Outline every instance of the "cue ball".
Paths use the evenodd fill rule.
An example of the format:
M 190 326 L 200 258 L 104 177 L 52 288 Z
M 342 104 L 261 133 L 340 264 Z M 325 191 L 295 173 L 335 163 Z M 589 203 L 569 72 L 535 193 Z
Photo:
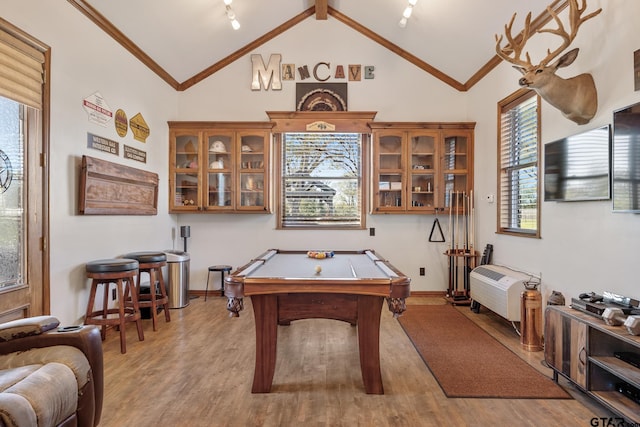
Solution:
M 315 271 L 316 273 L 320 273 L 322 270 L 321 266 L 320 265 L 316 265 L 315 267 Z

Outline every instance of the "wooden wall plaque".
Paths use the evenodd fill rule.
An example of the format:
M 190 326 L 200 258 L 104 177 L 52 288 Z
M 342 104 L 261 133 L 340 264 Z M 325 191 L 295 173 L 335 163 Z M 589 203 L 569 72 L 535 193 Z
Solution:
M 157 174 L 84 155 L 82 159 L 82 167 L 80 179 L 79 212 L 84 215 L 157 215 L 158 186 L 159 179 Z

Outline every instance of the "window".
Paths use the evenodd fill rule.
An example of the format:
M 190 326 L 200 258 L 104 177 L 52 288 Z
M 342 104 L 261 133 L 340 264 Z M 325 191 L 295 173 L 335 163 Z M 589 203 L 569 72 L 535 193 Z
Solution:
M 533 91 L 523 90 L 517 92 L 499 103 L 499 123 L 498 160 L 499 166 L 498 187 L 498 232 L 531 237 L 540 237 L 539 181 L 538 177 L 539 163 L 539 135 L 540 129 L 539 98 Z
M 49 69 L 49 48 L 0 18 L 0 124 L 0 322 L 28 316 L 45 314 L 49 309 L 48 206 L 48 160 L 48 110 L 49 88 L 45 78 Z
M 363 150 L 362 135 L 358 133 L 301 133 L 281 133 L 280 154 L 281 165 L 279 169 L 281 174 L 278 209 L 279 215 L 279 228 L 341 228 L 360 229 L 364 228 L 363 199 Z
M 0 96 L 0 236 L 0 289 L 5 289 L 12 286 L 21 286 L 26 275 L 25 259 L 22 255 L 26 242 L 26 228 L 27 221 L 25 208 L 24 155 L 23 109 L 27 108 L 14 101 Z

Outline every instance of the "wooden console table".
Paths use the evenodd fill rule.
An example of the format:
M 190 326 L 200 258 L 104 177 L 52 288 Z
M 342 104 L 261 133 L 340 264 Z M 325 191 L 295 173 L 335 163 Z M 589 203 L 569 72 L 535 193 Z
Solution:
M 565 377 L 594 399 L 632 423 L 640 423 L 640 404 L 617 389 L 622 385 L 627 385 L 640 391 L 640 369 L 615 357 L 615 352 L 630 352 L 640 354 L 640 336 L 629 335 L 624 326 L 608 326 L 602 319 L 565 306 L 547 306 L 545 313 L 545 361 L 554 371 L 554 378 L 557 382 L 558 374 Z

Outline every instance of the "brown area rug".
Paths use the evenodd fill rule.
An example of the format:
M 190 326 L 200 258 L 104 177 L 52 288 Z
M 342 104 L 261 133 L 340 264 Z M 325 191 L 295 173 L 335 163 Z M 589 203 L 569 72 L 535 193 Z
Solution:
M 406 333 L 441 387 L 447 397 L 468 398 L 530 398 L 541 399 L 570 398 L 572 397 L 550 378 L 537 371 L 518 356 L 450 305 L 410 305 L 405 313 L 398 320 Z

